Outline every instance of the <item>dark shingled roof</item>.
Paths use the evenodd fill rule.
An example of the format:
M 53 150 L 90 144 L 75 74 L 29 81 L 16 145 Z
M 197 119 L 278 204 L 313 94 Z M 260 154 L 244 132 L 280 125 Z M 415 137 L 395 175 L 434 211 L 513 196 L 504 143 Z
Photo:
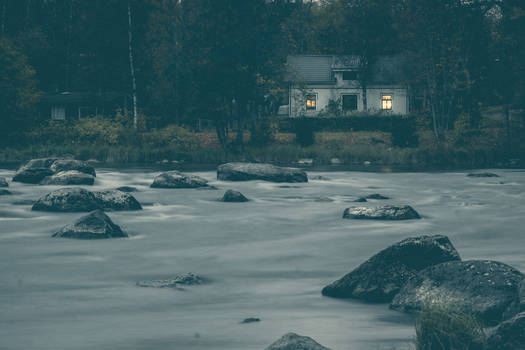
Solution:
M 355 55 L 295 55 L 288 57 L 287 63 L 288 67 L 287 81 L 310 83 L 320 83 L 331 84 L 335 83 L 332 73 L 334 71 L 359 70 L 359 57 Z M 370 74 L 369 83 L 374 84 L 400 84 L 406 82 L 406 71 L 407 61 L 406 57 L 399 55 L 393 56 L 379 56 L 371 59 L 370 66 Z

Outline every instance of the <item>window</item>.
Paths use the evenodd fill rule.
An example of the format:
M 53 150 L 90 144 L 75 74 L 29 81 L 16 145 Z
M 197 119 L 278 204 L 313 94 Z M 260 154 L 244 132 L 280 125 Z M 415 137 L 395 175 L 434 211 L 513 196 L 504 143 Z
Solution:
M 309 110 L 315 110 L 316 108 L 316 95 L 308 95 L 306 98 L 306 109 Z
M 391 110 L 392 108 L 392 95 L 382 95 L 381 102 L 381 109 L 384 110 Z
M 357 102 L 357 95 L 342 95 L 342 107 L 343 111 L 354 111 L 358 109 Z
M 51 119 L 56 120 L 65 120 L 65 107 L 63 106 L 52 106 L 51 111 Z
M 344 71 L 343 74 L 343 80 L 347 81 L 352 80 L 357 80 L 357 72 L 355 71 Z

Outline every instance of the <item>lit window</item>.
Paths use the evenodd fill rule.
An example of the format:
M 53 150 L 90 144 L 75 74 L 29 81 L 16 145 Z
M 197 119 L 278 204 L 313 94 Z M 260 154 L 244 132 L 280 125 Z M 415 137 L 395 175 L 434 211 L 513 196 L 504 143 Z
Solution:
M 316 108 L 316 95 L 308 95 L 306 98 L 306 109 L 309 110 L 315 110 Z
M 381 101 L 381 109 L 384 110 L 391 110 L 392 108 L 392 95 L 383 95 Z

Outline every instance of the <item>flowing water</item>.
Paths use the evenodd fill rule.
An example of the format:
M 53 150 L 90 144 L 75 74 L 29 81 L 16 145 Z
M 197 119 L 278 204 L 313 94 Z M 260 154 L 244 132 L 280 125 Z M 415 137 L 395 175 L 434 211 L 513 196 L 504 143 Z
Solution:
M 263 349 L 284 334 L 291 331 L 312 337 L 322 344 L 335 350 L 362 349 L 406 349 L 414 335 L 413 318 L 388 309 L 387 304 L 368 304 L 354 300 L 339 300 L 320 296 L 322 287 L 350 271 L 372 255 L 391 244 L 413 235 L 439 233 L 448 235 L 464 259 L 495 259 L 525 271 L 525 171 L 495 170 L 501 178 L 467 178 L 465 172 L 416 173 L 310 172 L 309 176 L 322 175 L 327 180 L 312 180 L 306 184 L 277 184 L 257 181 L 238 183 L 216 181 L 214 172 L 194 173 L 210 180 L 220 190 L 176 189 L 150 189 L 149 185 L 157 172 L 150 170 L 125 170 L 99 169 L 94 189 L 131 185 L 140 189 L 133 195 L 145 206 L 141 212 L 113 212 L 108 215 L 132 237 L 128 239 L 90 241 L 50 238 L 53 231 L 85 214 L 32 212 L 29 202 L 58 187 L 10 183 L 11 196 L 0 196 L 0 349 L 68 349 L 213 349 L 236 350 Z M 423 216 L 422 220 L 394 222 L 343 220 L 342 213 L 358 196 L 378 192 L 393 199 L 385 201 L 369 201 L 366 205 L 389 203 L 410 204 Z M 209 284 L 187 287 L 183 290 L 136 287 L 136 281 L 168 278 L 191 271 L 210 280 Z M 229 188 L 240 190 L 253 201 L 246 203 L 223 203 L 216 200 Z M 260 323 L 239 324 L 247 317 L 260 317 Z M 14 171 L 0 169 L 0 176 L 11 177 Z

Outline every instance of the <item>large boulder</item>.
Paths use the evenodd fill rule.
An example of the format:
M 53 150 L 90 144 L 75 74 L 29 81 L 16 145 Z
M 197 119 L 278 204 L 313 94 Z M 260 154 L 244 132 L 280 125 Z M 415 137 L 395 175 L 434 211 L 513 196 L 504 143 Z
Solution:
M 462 312 L 471 313 L 487 325 L 491 326 L 510 318 L 519 312 L 519 285 L 524 277 L 522 273 L 512 267 L 502 263 L 493 261 L 451 261 L 429 267 L 419 272 L 416 276 L 412 277 L 394 298 L 390 306 L 393 309 L 406 312 L 419 311 L 426 304 L 436 304 L 446 307 L 451 307 Z
M 63 212 L 81 212 L 92 211 L 100 208 L 99 203 L 93 193 L 82 188 L 61 188 L 43 196 L 35 202 L 31 210 L 40 211 Z
M 96 210 L 87 215 L 82 217 L 70 225 L 65 226 L 54 234 L 53 237 L 59 237 L 79 239 L 102 239 L 128 237 L 128 235 L 122 231 L 120 227 L 112 222 L 112 220 L 101 210 Z
M 488 350 L 521 350 L 525 349 L 525 311 L 516 315 L 512 318 L 503 322 L 496 328 L 488 339 Z
M 386 206 L 370 207 L 352 207 L 345 209 L 343 214 L 343 218 L 348 219 L 358 219 L 381 220 L 399 220 L 420 219 L 419 215 L 411 206 L 405 205 L 401 206 L 395 205 L 384 205 Z
M 244 196 L 241 192 L 233 190 L 227 190 L 223 196 L 221 200 L 221 201 L 226 202 L 246 202 L 250 200 Z
M 282 337 L 278 340 L 266 348 L 265 350 L 331 350 L 321 345 L 311 338 L 306 336 L 301 336 L 297 334 L 293 333 L 287 333 Z
M 208 181 L 200 177 L 191 175 L 184 174 L 177 171 L 170 171 L 168 172 L 162 173 L 155 177 L 153 182 L 150 187 L 153 188 L 191 188 L 208 187 Z
M 70 171 L 74 170 L 83 173 L 91 175 L 96 178 L 96 173 L 94 168 L 86 162 L 78 160 L 72 159 L 59 159 L 54 161 L 50 168 L 54 173 L 65 171 Z
M 430 266 L 449 261 L 460 261 L 460 256 L 448 238 L 443 235 L 435 235 L 429 236 L 425 235 L 405 239 L 383 250 L 370 258 L 345 276 L 322 289 L 322 295 L 339 298 L 355 298 L 373 302 L 389 302 L 394 297 L 410 278 L 415 276 L 418 272 Z
M 0 187 L 9 187 L 9 186 L 5 178 L 4 177 L 0 177 Z
M 56 158 L 41 158 L 31 160 L 17 170 L 12 180 L 12 181 L 19 182 L 27 183 L 36 184 L 43 180 L 44 178 L 53 174 L 54 172 L 50 168 L 53 163 L 58 159 Z
M 217 179 L 228 181 L 238 181 L 261 180 L 280 183 L 285 182 L 295 183 L 296 182 L 308 182 L 307 173 L 300 169 L 294 168 L 280 167 L 269 164 L 255 163 L 227 163 L 219 166 L 217 172 Z
M 525 278 L 520 284 L 519 292 L 520 298 L 520 312 L 525 312 Z
M 80 172 L 76 170 L 71 170 L 67 171 L 61 171 L 45 178 L 39 184 L 46 185 L 93 185 L 94 181 L 94 176 L 89 174 Z
M 141 210 L 142 206 L 131 194 L 117 190 L 107 190 L 105 191 L 94 192 L 95 199 L 98 203 L 100 208 L 107 210 L 113 210 L 117 211 L 128 210 Z

